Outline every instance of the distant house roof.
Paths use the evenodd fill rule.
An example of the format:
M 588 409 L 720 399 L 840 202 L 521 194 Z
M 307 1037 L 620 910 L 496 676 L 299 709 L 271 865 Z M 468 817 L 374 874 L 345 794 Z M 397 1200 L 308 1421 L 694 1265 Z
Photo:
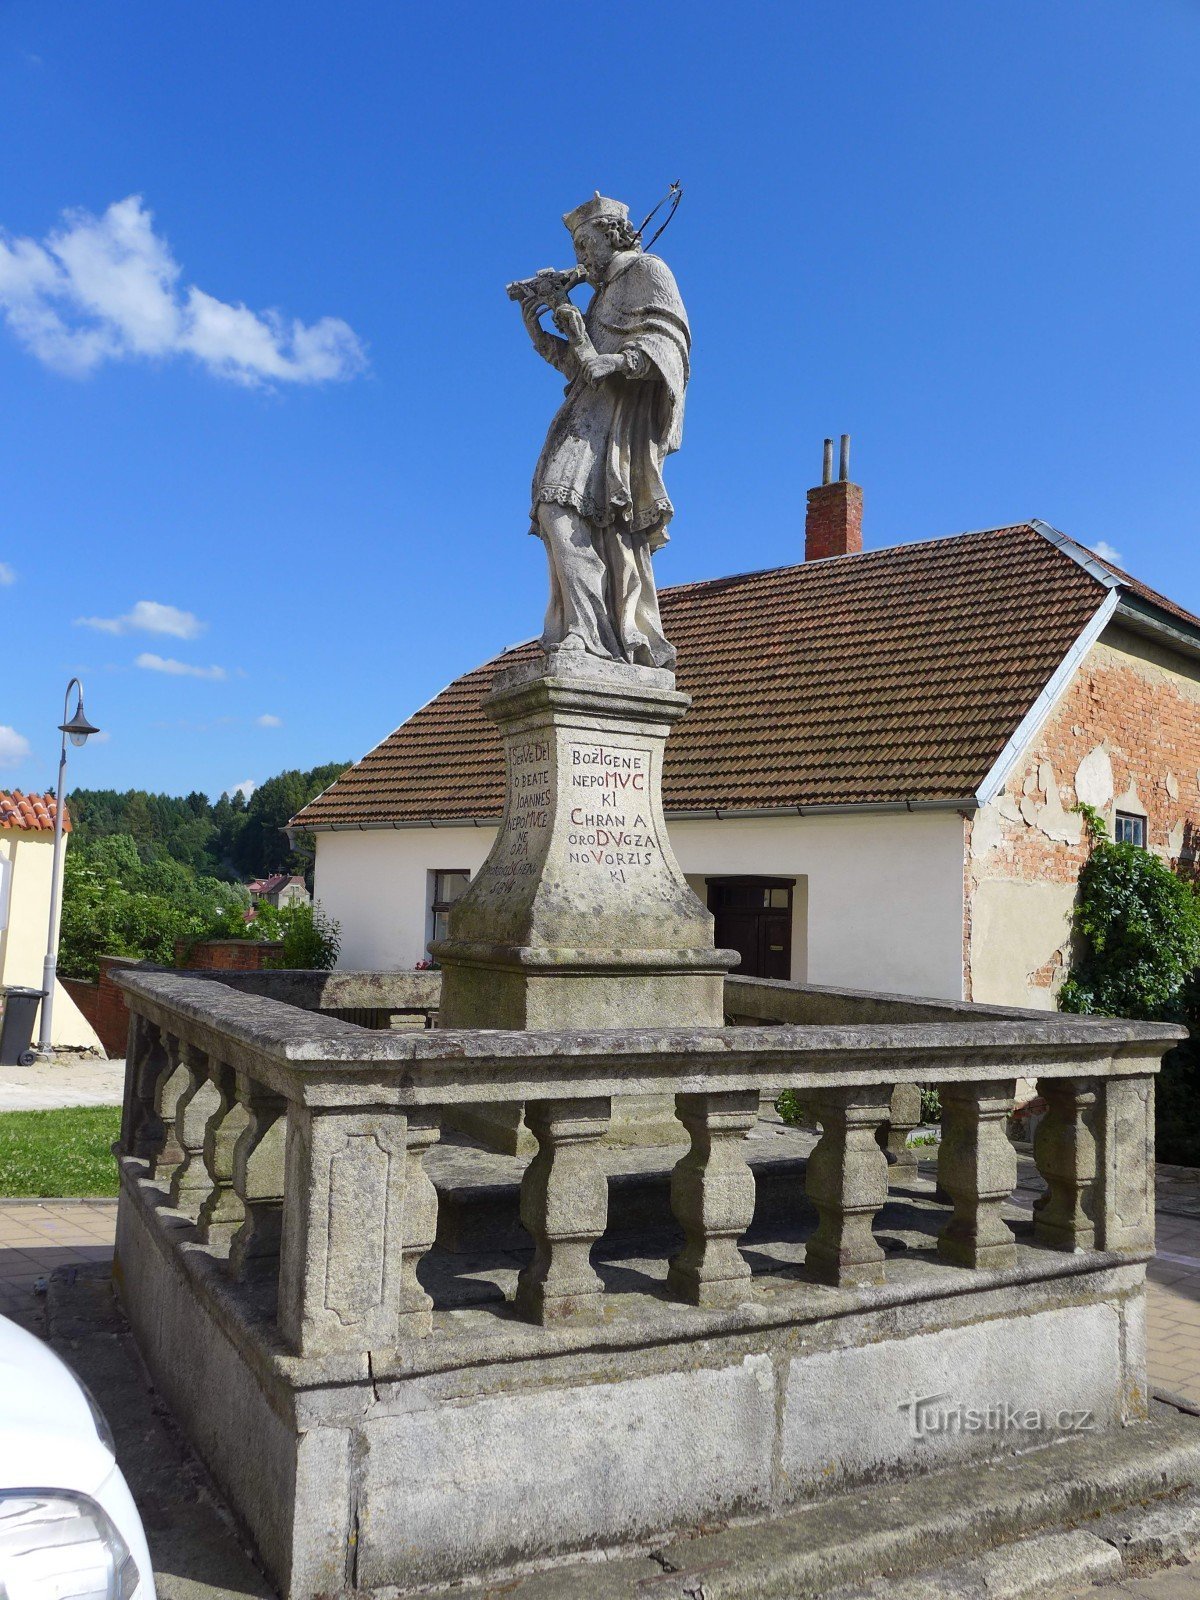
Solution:
M 53 832 L 55 825 L 56 801 L 53 793 L 26 795 L 19 791 L 0 791 L 0 829 L 37 832 Z M 72 827 L 69 812 L 64 803 L 63 831 L 68 833 Z
M 280 873 L 251 881 L 248 885 L 249 892 L 253 895 L 268 895 L 275 892 L 292 883 L 303 885 L 304 881 L 302 877 L 285 873 Z
M 1042 523 L 1029 523 L 669 588 L 660 596 L 666 634 L 678 648 L 677 686 L 693 697 L 692 709 L 671 734 L 664 761 L 663 800 L 669 814 L 971 803 L 1003 757 L 1089 628 L 1097 631 L 1125 593 L 1200 636 L 1200 620 Z M 453 682 L 299 813 L 294 826 L 315 829 L 498 819 L 503 804 L 503 765 L 498 733 L 481 708 L 496 672 L 537 653 L 532 642 L 509 651 Z

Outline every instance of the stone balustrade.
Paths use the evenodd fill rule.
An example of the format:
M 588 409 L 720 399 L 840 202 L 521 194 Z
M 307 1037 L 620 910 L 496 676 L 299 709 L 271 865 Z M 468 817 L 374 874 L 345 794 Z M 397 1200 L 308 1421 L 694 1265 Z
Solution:
M 278 1338 L 298 1356 L 388 1350 L 431 1333 L 437 1310 L 418 1269 L 436 1240 L 439 1198 L 423 1164 L 455 1106 L 521 1102 L 538 1148 L 521 1181 L 520 1216 L 533 1248 L 506 1315 L 544 1326 L 592 1325 L 604 1319 L 606 1295 L 591 1254 L 607 1227 L 608 1187 L 598 1155 L 615 1096 L 671 1094 L 688 1143 L 672 1174 L 668 1206 L 684 1237 L 666 1269 L 666 1295 L 699 1311 L 736 1306 L 746 1298 L 752 1270 L 740 1243 L 755 1209 L 755 1176 L 745 1154 L 765 1090 L 795 1089 L 822 1132 L 797 1180 L 796 1207 L 817 1213 L 797 1279 L 836 1290 L 877 1293 L 889 1270 L 874 1224 L 889 1192 L 889 1157 L 903 1156 L 903 1131 L 918 1120 L 920 1085 L 938 1086 L 944 1115 L 937 1176 L 949 1203 L 934 1260 L 969 1271 L 1004 1273 L 1018 1249 L 1003 1209 L 1016 1183 L 1016 1159 L 1005 1126 L 1018 1078 L 1036 1079 L 1047 1108 L 1033 1151 L 1047 1188 L 1034 1213 L 1032 1244 L 1064 1260 L 1088 1251 L 1141 1260 L 1153 1251 L 1153 1080 L 1163 1052 L 1180 1033 L 1169 1026 L 902 1001 L 887 1004 L 839 993 L 729 979 L 729 1010 L 754 1022 L 692 1031 L 499 1032 L 363 1027 L 332 1012 L 435 1013 L 437 974 L 246 974 L 234 981 L 137 968 L 118 974 L 132 1016 L 120 1150 L 126 1184 L 162 1213 L 170 1242 L 204 1250 L 232 1286 L 260 1299 L 267 1287 Z

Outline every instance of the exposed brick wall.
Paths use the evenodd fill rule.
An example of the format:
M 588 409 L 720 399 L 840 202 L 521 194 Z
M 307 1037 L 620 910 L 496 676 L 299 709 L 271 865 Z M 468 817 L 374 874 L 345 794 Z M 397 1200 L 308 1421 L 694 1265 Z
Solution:
M 112 968 L 137 964 L 132 958 L 108 956 L 99 959 L 99 981 L 95 984 L 67 978 L 59 980 L 97 1034 L 108 1057 L 122 1058 L 126 1052 L 129 1017 L 122 992 L 112 981 Z
M 175 943 L 175 965 L 192 969 L 213 970 L 258 971 L 273 965 L 282 947 L 280 941 L 240 940 L 218 940 L 204 941 L 193 944 L 180 940 Z
M 841 480 L 811 488 L 807 494 L 805 546 L 805 560 L 809 561 L 862 552 L 863 491 L 860 485 Z
M 1000 883 L 1062 887 L 1058 901 L 1065 906 L 1088 853 L 1082 819 L 1071 811 L 1082 790 L 1112 826 L 1117 809 L 1147 817 L 1147 847 L 1178 870 L 1195 873 L 1200 842 L 1200 671 L 1195 664 L 1114 626 L 1088 654 L 1062 698 L 1011 773 L 1002 793 L 967 826 L 967 947 L 982 887 Z M 1032 1003 L 1050 1004 L 1070 965 L 1069 937 L 1031 958 L 1025 977 Z M 973 974 L 969 969 L 967 995 L 974 997 Z M 991 890 L 991 904 L 998 905 L 1000 891 Z

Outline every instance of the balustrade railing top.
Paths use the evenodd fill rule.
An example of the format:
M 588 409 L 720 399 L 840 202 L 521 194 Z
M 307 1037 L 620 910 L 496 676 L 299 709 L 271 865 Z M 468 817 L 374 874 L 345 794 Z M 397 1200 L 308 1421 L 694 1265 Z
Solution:
M 1155 1070 L 1163 1052 L 1186 1033 L 1169 1024 L 994 1010 L 975 1018 L 958 1008 L 944 1021 L 746 1025 L 690 1030 L 623 1029 L 572 1032 L 496 1030 L 375 1031 L 206 979 L 148 970 L 117 975 L 132 1012 L 254 1071 L 286 1098 L 317 1106 L 386 1087 L 388 1102 L 398 1106 L 444 1104 L 461 1100 L 507 1102 L 532 1094 L 560 1097 L 761 1086 L 809 1088 L 857 1083 L 932 1083 L 1011 1076 L 1125 1075 Z
M 842 1289 L 883 1283 L 885 1256 L 872 1227 L 888 1193 L 887 1132 L 899 1096 L 919 1098 L 918 1085 L 940 1085 L 943 1123 L 937 1179 L 953 1210 L 936 1238 L 937 1261 L 1003 1271 L 1017 1260 L 1013 1232 L 1001 1213 L 1016 1183 L 1015 1156 L 1004 1129 L 1018 1077 L 1036 1078 L 1047 1107 L 1034 1154 L 1048 1187 L 1035 1212 L 1033 1243 L 1072 1254 L 1098 1250 L 1143 1260 L 1153 1243 L 1153 1079 L 1162 1054 L 1184 1031 L 1167 1025 L 973 1008 L 848 994 L 839 997 L 852 1021 L 779 1022 L 778 1012 L 836 1017 L 837 993 L 784 986 L 785 994 L 735 982 L 733 1012 L 772 1010 L 772 1021 L 707 1029 L 567 1032 L 372 1030 L 324 1013 L 352 1005 L 397 1009 L 396 997 L 436 1002 L 436 989 L 378 985 L 367 1003 L 361 974 L 339 986 L 329 974 L 265 974 L 267 994 L 213 979 L 142 968 L 116 974 L 132 1014 L 122 1137 L 124 1199 L 190 1218 L 193 1235 L 239 1281 L 270 1279 L 277 1285 L 277 1327 L 300 1355 L 384 1349 L 432 1329 L 432 1301 L 417 1272 L 435 1239 L 440 1199 L 422 1161 L 439 1137 L 443 1109 L 466 1103 L 521 1101 L 539 1149 L 524 1171 L 519 1214 L 534 1246 L 512 1302 L 519 1315 L 538 1324 L 599 1320 L 604 1300 L 590 1252 L 606 1229 L 608 1186 L 598 1155 L 614 1096 L 670 1093 L 691 1145 L 671 1175 L 670 1206 L 685 1242 L 671 1260 L 665 1287 L 673 1298 L 700 1307 L 732 1306 L 748 1296 L 751 1269 L 738 1244 L 754 1214 L 755 1178 L 742 1148 L 766 1089 L 795 1088 L 822 1134 L 804 1170 L 804 1193 L 818 1216 L 801 1269 L 808 1280 Z M 307 996 L 307 1007 L 268 996 L 279 992 Z

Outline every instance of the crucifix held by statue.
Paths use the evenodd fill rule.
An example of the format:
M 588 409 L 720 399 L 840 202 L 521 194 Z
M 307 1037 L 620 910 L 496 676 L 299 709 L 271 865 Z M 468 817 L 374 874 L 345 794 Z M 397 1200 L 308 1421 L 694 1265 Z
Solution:
M 673 273 L 659 257 L 644 251 L 625 204 L 597 195 L 562 218 L 574 242 L 578 266 L 565 272 L 545 271 L 508 289 L 518 303 L 536 351 L 568 380 L 564 399 L 550 426 L 532 481 L 531 532 L 542 539 L 549 562 L 550 598 L 541 644 L 546 651 L 578 652 L 647 667 L 673 669 L 676 653 L 663 635 L 651 557 L 667 540 L 672 508 L 662 477 L 664 458 L 680 446 L 691 333 Z M 585 282 L 595 290 L 585 313 L 570 302 L 570 289 Z M 548 310 L 561 336 L 550 333 L 541 322 Z

